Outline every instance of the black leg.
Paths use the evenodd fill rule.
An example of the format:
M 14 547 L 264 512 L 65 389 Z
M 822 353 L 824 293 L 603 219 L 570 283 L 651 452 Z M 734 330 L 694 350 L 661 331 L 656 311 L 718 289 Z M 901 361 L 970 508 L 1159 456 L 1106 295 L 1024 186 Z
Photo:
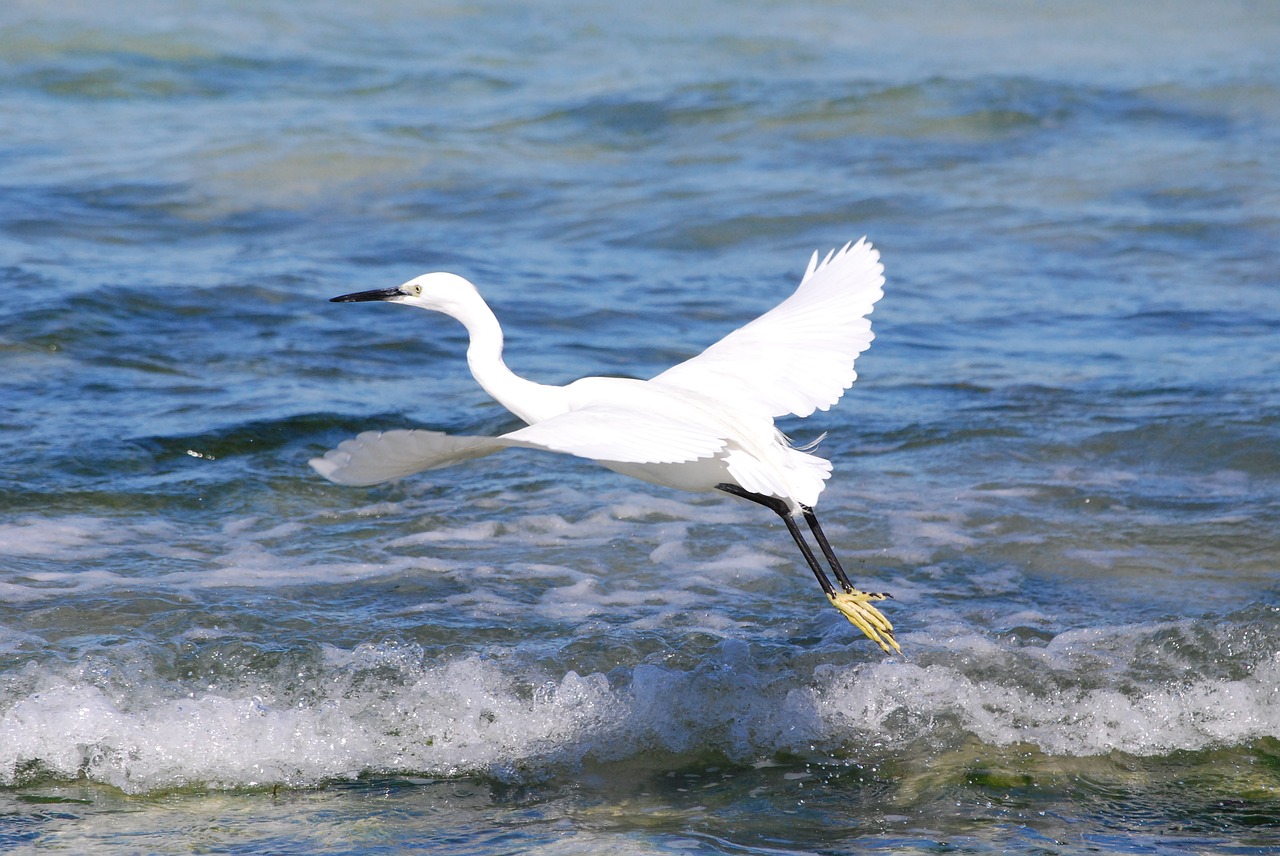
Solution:
M 812 550 L 804 539 L 803 535 L 791 514 L 786 502 L 778 498 L 750 492 L 736 485 L 725 483 L 716 486 L 720 490 L 743 498 L 764 506 L 772 510 L 782 518 L 803 556 L 813 572 L 824 592 L 830 597 L 836 595 L 836 590 L 819 564 Z M 823 536 L 819 542 L 829 560 L 833 558 L 830 547 Z M 851 590 L 844 578 L 844 572 L 841 568 L 836 572 L 842 584 Z M 840 568 L 837 562 L 832 568 Z
M 845 592 L 850 593 L 855 590 L 852 584 L 825 535 L 812 509 L 808 507 L 803 507 L 803 514 L 823 554 Z
M 744 498 L 771 509 L 781 517 L 822 588 L 835 607 L 853 624 L 886 652 L 902 651 L 894 638 L 892 624 L 869 602 L 886 598 L 888 594 L 875 594 L 858 591 L 852 585 L 824 534 L 812 509 L 802 506 L 801 510 L 823 553 L 845 591 L 837 593 L 803 536 L 787 502 L 779 498 L 750 492 L 735 484 L 723 483 L 716 487 L 727 493 Z

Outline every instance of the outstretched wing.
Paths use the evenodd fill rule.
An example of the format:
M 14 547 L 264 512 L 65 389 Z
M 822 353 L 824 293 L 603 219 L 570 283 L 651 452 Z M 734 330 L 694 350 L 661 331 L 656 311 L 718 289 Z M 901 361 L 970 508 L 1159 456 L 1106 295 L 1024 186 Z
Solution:
M 613 405 L 587 406 L 497 437 L 457 436 L 422 429 L 364 432 L 308 463 L 319 473 L 334 483 L 353 486 L 367 486 L 480 457 L 511 447 L 522 447 L 564 453 L 593 460 L 623 463 L 678 463 L 713 457 L 725 448 L 726 442 L 714 431 L 695 422 Z
M 657 382 L 685 388 L 721 401 L 763 407 L 774 417 L 790 413 L 802 417 L 833 406 L 856 379 L 854 360 L 874 339 L 868 315 L 882 294 L 884 279 L 878 253 L 865 238 L 830 254 L 820 263 L 816 252 L 797 290 L 779 305 L 720 340 L 696 356 L 652 378 Z
M 665 415 L 660 412 L 612 404 L 591 404 L 503 435 L 499 438 L 511 444 L 565 453 L 593 460 L 620 463 L 678 463 L 713 457 L 726 447 L 726 441 L 716 429 L 689 414 Z
M 368 486 L 431 469 L 443 467 L 496 452 L 508 446 L 499 437 L 455 436 L 433 431 L 415 430 L 369 431 L 344 441 L 321 457 L 310 459 L 309 464 L 322 476 L 338 484 L 353 486 Z

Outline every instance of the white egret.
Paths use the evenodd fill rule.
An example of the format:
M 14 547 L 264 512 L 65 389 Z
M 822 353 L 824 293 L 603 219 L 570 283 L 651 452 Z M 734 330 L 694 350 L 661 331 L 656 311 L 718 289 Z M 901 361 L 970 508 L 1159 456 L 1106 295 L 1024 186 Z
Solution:
M 776 307 L 721 339 L 702 353 L 646 381 L 612 377 L 587 377 L 562 386 L 540 384 L 517 376 L 503 362 L 503 333 L 494 314 L 469 280 L 447 272 L 427 273 L 396 287 L 338 296 L 332 302 L 388 301 L 443 313 L 461 322 L 470 335 L 467 359 L 474 378 L 490 395 L 528 425 L 497 437 L 455 436 L 423 429 L 364 432 L 309 463 L 322 475 L 338 484 L 365 486 L 483 456 L 513 446 L 571 454 L 652 483 L 690 491 L 719 490 L 765 506 L 780 515 L 826 595 L 842 614 L 886 651 L 899 649 L 888 620 L 872 603 L 889 596 L 855 589 L 825 536 L 813 510 L 831 472 L 831 463 L 791 444 L 774 425 L 774 418 L 789 414 L 804 417 L 834 405 L 855 380 L 854 360 L 874 339 L 868 317 L 885 283 L 878 253 L 864 238 L 820 259 L 815 252 L 796 291 Z M 803 517 L 840 586 L 833 586 L 797 524 Z

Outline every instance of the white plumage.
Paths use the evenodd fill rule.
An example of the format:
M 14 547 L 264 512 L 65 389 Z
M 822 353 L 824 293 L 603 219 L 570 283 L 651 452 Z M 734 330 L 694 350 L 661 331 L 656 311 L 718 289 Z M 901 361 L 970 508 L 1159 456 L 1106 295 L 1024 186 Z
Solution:
M 322 475 L 339 484 L 364 486 L 456 463 L 516 446 L 575 455 L 648 482 L 691 491 L 723 490 L 770 507 L 782 517 L 829 597 L 844 614 L 884 648 L 896 647 L 888 621 L 866 601 L 884 598 L 852 588 L 812 512 L 831 472 L 830 462 L 790 445 L 774 424 L 774 417 L 790 414 L 803 417 L 833 406 L 856 379 L 854 360 L 874 339 L 868 315 L 882 295 L 883 271 L 878 252 L 864 239 L 820 258 L 815 253 L 797 290 L 777 306 L 691 358 L 646 381 L 592 376 L 561 386 L 539 384 L 517 376 L 502 362 L 503 335 L 496 317 L 470 282 L 451 273 L 426 273 L 398 287 L 340 296 L 334 302 L 388 301 L 440 312 L 459 320 L 469 331 L 468 363 L 479 385 L 528 425 L 497 437 L 456 436 L 423 430 L 365 432 L 309 463 Z M 794 520 L 805 517 L 844 591 L 837 592 L 813 556 Z

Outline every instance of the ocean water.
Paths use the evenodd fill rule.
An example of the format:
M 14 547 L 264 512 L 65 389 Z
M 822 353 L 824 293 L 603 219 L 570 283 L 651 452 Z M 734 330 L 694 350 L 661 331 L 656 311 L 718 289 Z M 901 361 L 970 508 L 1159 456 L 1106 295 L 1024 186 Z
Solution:
M 1264 3 L 567 3 L 34 2 L 0 5 L 0 766 L 0 849 L 86 852 L 459 853 L 1274 853 L 1280 846 L 1280 79 L 1280 8 Z M 772 514 L 728 497 L 671 493 L 568 458 L 513 452 L 371 489 L 340 488 L 317 477 L 305 461 L 361 430 L 409 427 L 487 434 L 518 424 L 471 381 L 459 324 L 397 307 L 329 304 L 326 298 L 445 268 L 473 278 L 505 324 L 510 366 L 545 383 L 598 373 L 651 377 L 786 297 L 811 255 L 865 235 L 881 250 L 888 278 L 858 382 L 835 410 L 781 425 L 798 443 L 818 437 L 836 469 L 818 511 L 857 583 L 883 591 L 905 654 L 886 657 L 829 607 Z

